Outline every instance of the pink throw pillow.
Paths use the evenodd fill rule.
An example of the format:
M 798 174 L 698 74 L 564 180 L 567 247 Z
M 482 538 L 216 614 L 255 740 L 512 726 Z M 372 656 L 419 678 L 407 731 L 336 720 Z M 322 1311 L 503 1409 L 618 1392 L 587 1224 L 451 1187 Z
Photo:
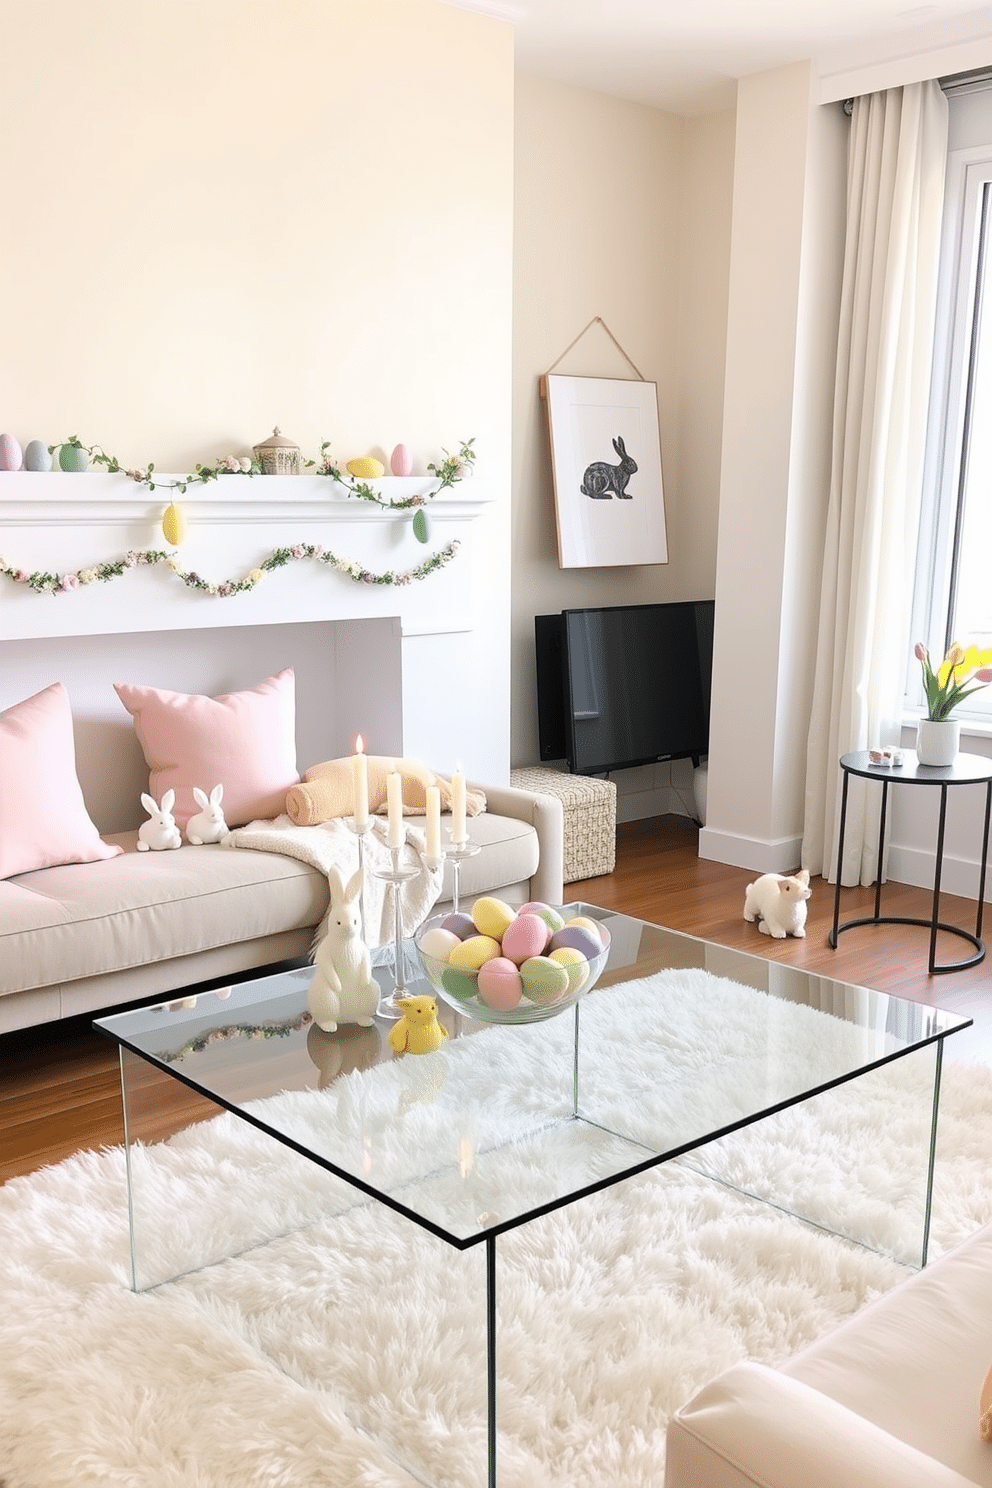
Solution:
M 181 830 L 199 809 L 192 794 L 195 785 L 209 793 L 218 783 L 224 786 L 222 806 L 227 824 L 232 828 L 260 818 L 270 819 L 284 812 L 287 791 L 297 782 L 295 731 L 295 673 L 287 669 L 251 688 L 214 698 L 159 690 L 145 685 L 115 684 L 117 694 L 134 719 L 135 730 L 149 768 L 149 792 L 158 802 L 169 787 L 177 792 L 173 815 Z
M 118 856 L 123 849 L 103 843 L 87 812 L 76 773 L 73 729 L 70 703 L 64 684 L 58 683 L 0 713 L 0 879 L 57 865 L 94 862 Z

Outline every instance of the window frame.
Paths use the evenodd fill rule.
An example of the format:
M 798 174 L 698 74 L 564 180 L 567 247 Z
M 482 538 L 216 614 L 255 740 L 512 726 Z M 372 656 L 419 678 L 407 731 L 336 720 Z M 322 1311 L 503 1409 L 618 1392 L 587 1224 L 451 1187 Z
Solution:
M 912 656 L 912 643 L 922 639 L 934 657 L 942 657 L 954 636 L 948 634 L 952 582 L 964 461 L 964 442 L 974 361 L 973 341 L 982 253 L 986 254 L 984 294 L 992 297 L 992 248 L 988 240 L 992 232 L 992 83 L 991 79 L 978 87 L 988 101 L 989 141 L 949 149 L 947 164 L 933 368 L 912 610 L 912 630 L 905 702 L 907 716 L 918 717 L 925 709 L 921 669 Z M 992 731 L 992 689 L 981 689 L 955 711 L 964 726 L 980 732 Z M 985 304 L 985 336 L 992 334 L 992 306 Z

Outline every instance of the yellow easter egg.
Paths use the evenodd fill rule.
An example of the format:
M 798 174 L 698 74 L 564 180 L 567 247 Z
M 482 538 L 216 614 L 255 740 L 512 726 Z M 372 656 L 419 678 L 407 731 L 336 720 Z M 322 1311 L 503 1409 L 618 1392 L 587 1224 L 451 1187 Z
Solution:
M 564 967 L 568 975 L 568 988 L 570 992 L 574 992 L 581 988 L 588 978 L 590 969 L 588 961 L 578 949 L 567 946 L 549 952 L 549 959 Z
M 476 900 L 471 911 L 474 924 L 480 934 L 490 936 L 497 940 L 501 940 L 506 930 L 516 917 L 516 912 L 510 905 L 494 896 L 485 896 Z
M 174 546 L 178 546 L 183 540 L 186 534 L 186 523 L 185 518 L 180 507 L 173 503 L 168 506 L 163 516 L 162 523 L 163 533 L 167 541 Z
M 347 462 L 346 469 L 352 476 L 358 479 L 377 479 L 384 475 L 385 467 L 379 460 L 373 457 L 358 457 Z
M 476 935 L 461 942 L 451 950 L 448 960 L 449 967 L 477 970 L 488 961 L 500 955 L 500 943 L 490 936 Z

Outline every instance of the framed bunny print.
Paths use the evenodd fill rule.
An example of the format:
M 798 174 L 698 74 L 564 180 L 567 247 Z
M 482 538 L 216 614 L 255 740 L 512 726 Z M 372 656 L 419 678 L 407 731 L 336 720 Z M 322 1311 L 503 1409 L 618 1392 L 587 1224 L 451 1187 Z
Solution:
M 560 569 L 668 563 L 668 559 L 656 383 L 644 381 L 548 375 L 542 381 L 550 438 Z

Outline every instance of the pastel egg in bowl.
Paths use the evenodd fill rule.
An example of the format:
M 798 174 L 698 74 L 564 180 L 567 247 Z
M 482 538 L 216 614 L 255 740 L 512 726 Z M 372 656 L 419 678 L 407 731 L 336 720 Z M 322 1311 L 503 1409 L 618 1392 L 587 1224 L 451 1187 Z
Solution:
M 415 934 L 415 945 L 423 970 L 435 993 L 451 1007 L 476 1020 L 504 1024 L 526 1024 L 557 1016 L 593 987 L 609 961 L 610 935 L 603 923 L 571 912 L 570 908 L 534 903 L 515 908 L 491 896 L 476 901 L 471 910 L 431 917 Z

